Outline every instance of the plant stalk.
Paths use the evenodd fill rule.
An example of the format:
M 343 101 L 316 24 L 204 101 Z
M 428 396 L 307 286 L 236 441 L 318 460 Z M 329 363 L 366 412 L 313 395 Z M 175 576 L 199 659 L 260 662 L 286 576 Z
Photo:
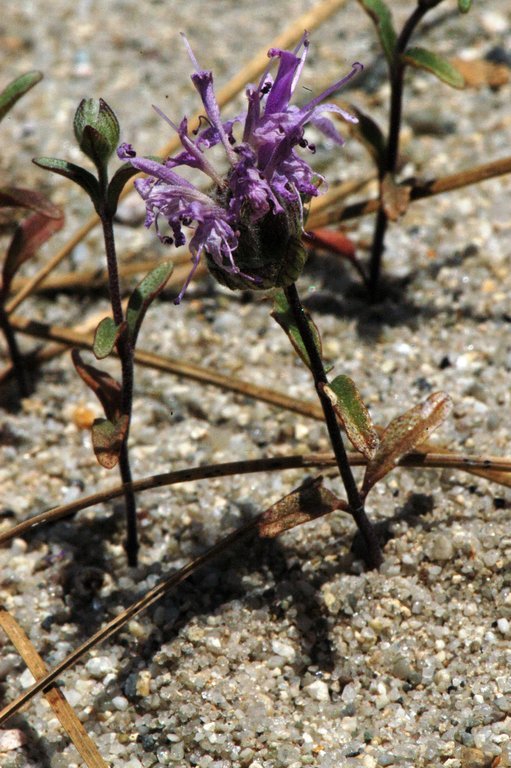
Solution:
M 23 358 L 19 349 L 14 331 L 9 321 L 9 317 L 2 302 L 0 305 L 0 327 L 5 338 L 12 364 L 14 374 L 18 385 L 20 397 L 24 398 L 29 396 L 30 393 L 28 380 Z
M 396 170 L 399 152 L 399 142 L 402 120 L 402 114 L 404 79 L 406 64 L 401 58 L 413 33 L 425 14 L 442 0 L 432 0 L 432 2 L 419 4 L 406 21 L 396 42 L 393 61 L 389 68 L 389 74 L 391 89 L 391 93 L 388 132 L 385 160 L 379 174 L 380 185 L 388 174 L 393 175 Z M 370 256 L 368 285 L 370 298 L 372 302 L 376 301 L 380 279 L 385 237 L 388 224 L 388 217 L 380 200 L 375 224 Z
M 366 563 L 369 568 L 378 568 L 382 561 L 381 551 L 375 530 L 364 509 L 364 504 L 357 487 L 349 462 L 338 422 L 332 404 L 323 391 L 323 385 L 328 384 L 327 378 L 321 357 L 315 343 L 295 283 L 283 289 L 310 361 L 312 373 L 316 389 L 323 411 L 332 447 L 347 496 L 351 514 L 363 538 L 366 549 Z
M 129 433 L 132 411 L 134 374 L 134 351 L 127 333 L 122 333 L 117 343 L 117 349 L 121 363 L 122 379 L 121 412 L 129 417 L 128 427 L 119 456 L 119 467 L 121 479 L 124 484 L 132 482 L 128 445 Z M 108 273 L 109 292 L 114 322 L 118 325 L 122 324 L 124 320 L 118 268 L 113 227 L 113 218 L 107 210 L 101 209 L 99 213 L 103 232 Z M 138 544 L 135 495 L 131 488 L 127 487 L 124 494 L 127 532 L 126 549 L 129 565 L 135 567 L 138 561 Z

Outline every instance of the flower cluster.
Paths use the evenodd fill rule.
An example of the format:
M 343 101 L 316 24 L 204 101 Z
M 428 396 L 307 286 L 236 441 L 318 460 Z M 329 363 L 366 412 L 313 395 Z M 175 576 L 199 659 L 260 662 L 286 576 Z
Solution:
M 177 131 L 183 148 L 179 154 L 163 162 L 137 157 L 131 145 L 123 144 L 117 152 L 148 177 L 136 182 L 136 187 L 146 204 L 146 227 L 154 224 L 161 241 L 182 246 L 187 240 L 183 228 L 191 229 L 192 233 L 188 243 L 193 263 L 192 269 L 176 301 L 179 303 L 203 255 L 207 258 L 209 268 L 218 280 L 232 288 L 248 287 L 264 289 L 293 282 L 301 270 L 305 258 L 300 243 L 303 226 L 303 205 L 316 195 L 323 180 L 297 152 L 297 148 L 315 150 L 304 137 L 305 126 L 310 123 L 340 145 L 344 141 L 325 113 L 336 113 L 352 123 L 357 120 L 335 104 L 322 102 L 338 90 L 363 67 L 356 62 L 348 75 L 300 108 L 290 103 L 304 65 L 309 45 L 309 37 L 305 34 L 294 52 L 275 49 L 268 51 L 269 58 L 280 60 L 274 80 L 268 69 L 256 87 L 249 87 L 246 92 L 248 107 L 245 114 L 227 122 L 222 121 L 214 91 L 212 72 L 201 70 L 185 37 L 185 42 L 195 70 L 191 78 L 201 98 L 205 112 L 204 126 L 190 136 L 186 117 L 177 126 L 157 109 L 159 114 Z M 201 170 L 212 181 L 212 192 L 204 192 L 174 171 L 179 165 Z M 219 173 L 210 162 L 207 150 L 216 145 L 223 146 L 229 167 L 226 173 Z M 167 222 L 169 229 L 161 230 L 161 218 Z

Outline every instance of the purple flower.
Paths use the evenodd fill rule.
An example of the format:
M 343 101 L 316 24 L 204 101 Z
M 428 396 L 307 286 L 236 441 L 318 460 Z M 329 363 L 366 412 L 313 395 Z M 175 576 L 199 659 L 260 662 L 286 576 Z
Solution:
M 167 244 L 183 245 L 187 238 L 182 228 L 193 230 L 189 242 L 193 267 L 175 303 L 180 302 L 203 254 L 216 278 L 231 288 L 248 287 L 264 289 L 293 282 L 303 267 L 305 256 L 300 244 L 303 227 L 303 205 L 316 195 L 324 179 L 315 172 L 296 149 L 315 150 L 304 137 L 305 125 L 312 124 L 341 146 L 344 141 L 325 113 L 335 113 L 354 123 L 356 119 L 336 105 L 323 102 L 363 68 L 356 62 L 348 75 L 300 108 L 290 103 L 304 65 L 309 45 L 308 34 L 304 35 L 294 52 L 272 49 L 267 53 L 271 59 L 280 59 L 274 80 L 267 69 L 258 85 L 247 88 L 248 107 L 245 114 L 224 123 L 214 92 L 212 72 L 201 70 L 186 39 L 185 43 L 196 71 L 190 76 L 204 105 L 206 126 L 189 137 L 186 117 L 177 126 L 157 109 L 159 113 L 179 135 L 184 150 L 162 163 L 137 157 L 131 145 L 121 145 L 117 153 L 149 177 L 135 182 L 135 186 L 146 204 L 146 227 L 154 225 L 159 238 Z M 213 182 L 210 193 L 204 192 L 174 171 L 179 165 L 201 170 Z M 208 149 L 222 144 L 228 163 L 228 172 L 218 172 L 207 158 Z

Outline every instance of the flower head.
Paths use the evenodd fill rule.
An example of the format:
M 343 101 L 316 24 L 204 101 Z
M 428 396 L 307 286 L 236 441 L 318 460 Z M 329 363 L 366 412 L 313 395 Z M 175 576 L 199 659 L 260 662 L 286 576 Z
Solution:
M 323 102 L 363 68 L 356 62 L 348 75 L 300 108 L 290 103 L 306 59 L 309 44 L 308 35 L 304 35 L 294 52 L 271 48 L 269 58 L 280 60 L 274 79 L 267 68 L 258 85 L 247 88 L 248 107 L 245 114 L 229 121 L 222 120 L 213 87 L 213 73 L 201 69 L 186 39 L 185 43 L 195 69 L 191 77 L 204 105 L 206 126 L 189 136 L 186 117 L 178 126 L 156 109 L 178 134 L 183 148 L 179 154 L 163 162 L 137 157 L 130 144 L 121 145 L 117 153 L 148 177 L 134 183 L 146 206 L 146 226 L 154 225 L 161 240 L 169 244 L 182 245 L 188 240 L 185 231 L 191 230 L 189 245 L 193 263 L 191 271 L 176 301 L 179 304 L 203 254 L 207 259 L 209 268 L 218 280 L 232 288 L 248 287 L 260 289 L 287 285 L 295 280 L 303 266 L 305 255 L 300 243 L 303 229 L 303 206 L 316 194 L 324 179 L 313 171 L 298 149 L 315 150 L 304 137 L 305 126 L 311 123 L 339 145 L 344 141 L 325 113 L 335 113 L 352 122 L 357 120 L 336 105 Z M 201 170 L 210 180 L 213 189 L 206 194 L 173 170 L 181 165 Z M 208 158 L 208 150 L 217 145 L 223 146 L 228 163 L 228 172 L 218 172 Z M 166 222 L 165 231 L 161 229 L 162 220 Z

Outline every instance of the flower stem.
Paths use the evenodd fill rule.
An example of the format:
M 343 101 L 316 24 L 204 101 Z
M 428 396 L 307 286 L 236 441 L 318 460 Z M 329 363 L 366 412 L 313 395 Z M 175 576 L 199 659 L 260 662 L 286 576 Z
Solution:
M 380 169 L 379 177 L 380 185 L 386 175 L 395 173 L 397 165 L 399 149 L 399 141 L 402 119 L 402 113 L 404 78 L 406 63 L 402 60 L 402 56 L 415 29 L 426 13 L 433 7 L 439 4 L 443 0 L 430 0 L 430 2 L 423 2 L 416 7 L 405 23 L 396 43 L 392 64 L 389 69 L 391 92 L 388 133 L 385 160 Z M 380 278 L 385 236 L 388 223 L 388 217 L 381 203 L 376 219 L 371 249 L 369 272 L 369 293 L 372 302 L 376 300 Z
M 121 413 L 129 416 L 128 427 L 119 456 L 119 468 L 122 482 L 130 484 L 132 480 L 128 449 L 129 427 L 131 420 L 133 395 L 134 367 L 134 350 L 127 333 L 122 333 L 118 339 L 117 348 L 121 364 L 122 376 L 122 386 Z M 113 230 L 113 218 L 107 210 L 99 210 L 102 225 L 107 263 L 110 300 L 114 322 L 119 325 L 124 321 L 114 235 Z M 138 545 L 135 496 L 133 490 L 127 487 L 124 494 L 127 531 L 126 548 L 129 566 L 137 566 Z
M 332 405 L 328 397 L 324 394 L 322 386 L 328 382 L 322 360 L 314 340 L 295 284 L 283 288 L 303 343 L 308 355 L 316 389 L 323 411 L 332 447 L 347 496 L 351 514 L 363 538 L 366 548 L 366 564 L 371 568 L 378 568 L 382 561 L 382 556 L 375 530 L 364 509 L 364 504 L 357 487 L 349 462 L 338 422 Z

